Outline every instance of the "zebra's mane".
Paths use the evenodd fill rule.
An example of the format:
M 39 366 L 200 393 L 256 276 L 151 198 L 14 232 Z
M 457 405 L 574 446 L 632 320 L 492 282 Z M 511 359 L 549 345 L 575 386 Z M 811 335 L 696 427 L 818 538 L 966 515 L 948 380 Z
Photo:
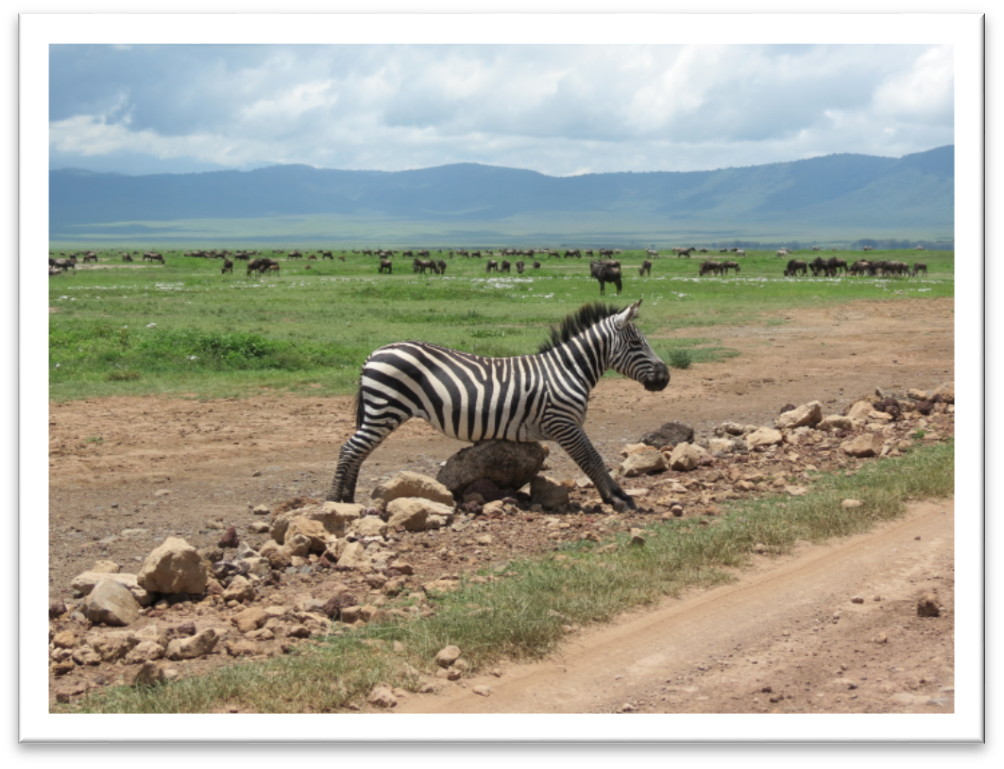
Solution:
M 572 338 L 605 319 L 619 313 L 621 309 L 606 305 L 600 302 L 594 302 L 583 306 L 563 319 L 558 327 L 551 326 L 549 339 L 541 343 L 538 352 L 542 354 L 550 351 L 570 341 Z

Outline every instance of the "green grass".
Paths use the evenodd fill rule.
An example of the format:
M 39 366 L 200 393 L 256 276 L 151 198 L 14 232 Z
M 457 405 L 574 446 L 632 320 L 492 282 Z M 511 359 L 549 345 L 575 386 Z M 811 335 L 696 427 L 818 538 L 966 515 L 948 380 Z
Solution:
M 395 275 L 377 275 L 375 258 L 344 252 L 346 261 L 284 261 L 281 277 L 245 278 L 243 262 L 236 262 L 234 275 L 220 275 L 220 261 L 185 257 L 178 251 L 163 250 L 167 265 L 124 265 L 114 252 L 100 253 L 100 269 L 83 269 L 50 279 L 49 352 L 50 397 L 59 400 L 117 395 L 197 393 L 205 398 L 253 394 L 261 387 L 316 394 L 353 393 L 363 361 L 378 346 L 414 338 L 492 357 L 531 354 L 547 336 L 548 328 L 584 303 L 600 299 L 597 283 L 588 277 L 588 260 L 538 258 L 543 267 L 522 276 L 500 277 L 486 275 L 483 259 L 449 259 L 446 277 L 413 275 L 408 260 L 395 259 Z M 638 278 L 635 268 L 645 256 L 641 250 L 620 255 L 625 275 L 623 295 L 608 294 L 605 301 L 621 306 L 644 297 L 639 324 L 664 360 L 687 353 L 692 364 L 724 360 L 739 353 L 706 332 L 716 326 L 763 321 L 763 314 L 798 307 L 841 303 L 861 299 L 906 300 L 915 297 L 949 297 L 954 295 L 954 254 L 950 252 L 871 252 L 870 258 L 923 259 L 929 266 L 928 278 L 783 279 L 783 262 L 770 252 L 750 252 L 739 278 L 697 278 L 698 259 L 663 257 L 654 261 L 652 278 Z M 673 332 L 689 328 L 704 328 L 703 336 L 678 339 Z M 839 253 L 850 260 L 862 253 Z
M 819 475 L 806 497 L 773 496 L 727 504 L 711 526 L 700 526 L 691 518 L 648 524 L 644 547 L 630 547 L 624 534 L 614 537 L 620 545 L 614 552 L 596 552 L 599 545 L 586 541 L 562 547 L 562 552 L 510 563 L 503 577 L 487 582 L 465 581 L 461 589 L 435 600 L 436 615 L 406 622 L 396 621 L 333 634 L 320 645 L 268 663 L 238 663 L 211 674 L 151 688 L 116 688 L 58 709 L 90 713 L 190 713 L 216 711 L 229 707 L 262 712 L 331 712 L 361 700 L 379 682 L 414 690 L 420 680 L 414 673 L 432 674 L 434 654 L 445 645 L 457 644 L 475 672 L 506 658 L 518 660 L 540 658 L 559 648 L 565 624 L 587 625 L 608 620 L 620 613 L 679 593 L 686 588 L 713 586 L 735 580 L 735 571 L 748 565 L 757 544 L 773 555 L 788 553 L 799 540 L 816 542 L 857 533 L 902 514 L 907 500 L 950 496 L 954 489 L 954 443 L 918 446 L 902 457 L 866 463 L 852 478 L 842 473 Z M 849 496 L 864 502 L 859 508 L 845 509 L 839 503 Z M 394 654 L 388 642 L 401 641 L 406 651 Z

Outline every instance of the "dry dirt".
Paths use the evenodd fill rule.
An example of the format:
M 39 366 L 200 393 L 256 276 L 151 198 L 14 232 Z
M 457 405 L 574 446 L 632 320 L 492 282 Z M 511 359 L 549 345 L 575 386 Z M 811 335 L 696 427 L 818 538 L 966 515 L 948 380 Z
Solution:
M 463 681 L 435 696 L 410 696 L 398 709 L 413 712 L 607 712 L 627 710 L 642 712 L 951 712 L 953 705 L 953 503 L 949 500 L 917 507 L 907 518 L 867 534 L 823 547 L 807 547 L 782 560 L 764 560 L 732 586 L 686 597 L 597 630 L 572 635 L 561 656 L 534 667 L 511 667 L 492 681 L 490 698 L 468 694 L 475 681 Z M 129 572 L 167 535 L 181 535 L 198 548 L 217 544 L 222 528 L 233 526 L 254 546 L 266 536 L 245 534 L 253 505 L 276 505 L 295 496 L 324 497 L 340 446 L 352 429 L 351 398 L 280 397 L 266 392 L 251 399 L 107 398 L 50 405 L 50 598 L 71 600 L 71 579 L 100 559 L 114 560 Z M 784 404 L 821 400 L 826 413 L 834 413 L 878 387 L 900 393 L 909 388 L 932 389 L 954 378 L 954 312 L 952 300 L 863 301 L 831 308 L 792 310 L 764 316 L 762 326 L 688 328 L 679 335 L 716 337 L 740 356 L 673 372 L 669 389 L 653 394 L 624 379 L 603 380 L 592 396 L 586 431 L 610 465 L 616 464 L 620 447 L 669 420 L 692 425 L 700 442 L 722 421 L 768 424 Z M 556 534 L 541 514 L 477 522 L 494 539 L 491 545 L 471 543 L 470 532 L 440 532 L 429 541 L 403 541 L 419 582 L 545 550 L 597 526 L 603 515 L 579 515 L 569 531 Z M 402 469 L 435 475 L 440 463 L 461 447 L 420 421 L 402 426 L 363 466 L 357 500 L 365 500 L 378 481 Z M 268 594 L 274 602 L 299 594 L 325 595 L 325 580 L 349 581 L 344 574 L 292 575 Z M 79 694 L 117 679 L 104 665 L 52 680 L 50 690 Z M 161 622 L 208 621 L 202 607 L 181 604 L 153 613 Z M 939 618 L 916 617 L 916 598 L 935 588 L 945 609 Z M 582 475 L 560 450 L 553 450 L 550 474 L 567 479 Z M 811 458 L 819 469 L 854 468 L 857 464 L 827 450 Z M 184 670 L 183 675 L 230 661 L 222 653 Z M 715 495 L 685 512 L 696 517 L 714 512 Z M 951 420 L 943 417 L 936 429 L 951 435 Z M 652 520 L 643 509 L 628 519 Z M 848 602 L 859 593 L 864 604 Z

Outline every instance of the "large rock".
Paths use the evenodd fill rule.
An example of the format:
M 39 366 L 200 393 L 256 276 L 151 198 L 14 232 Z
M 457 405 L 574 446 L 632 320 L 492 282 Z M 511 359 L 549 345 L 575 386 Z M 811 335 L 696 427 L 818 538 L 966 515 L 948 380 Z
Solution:
M 658 430 L 647 433 L 641 437 L 640 442 L 656 448 L 661 448 L 665 446 L 675 446 L 681 443 L 692 443 L 694 439 L 694 431 L 691 427 L 675 421 L 664 423 Z
M 170 640 L 165 655 L 172 660 L 192 659 L 211 653 L 215 647 L 219 637 L 213 628 L 208 628 L 200 633 L 186 638 Z
M 875 456 L 881 452 L 883 441 L 882 437 L 876 433 L 864 433 L 841 444 L 840 448 L 848 455 L 854 457 L 870 457 Z
M 778 430 L 765 427 L 761 427 L 746 435 L 746 443 L 748 448 L 753 449 L 759 446 L 779 445 L 783 440 L 783 434 Z
M 650 450 L 631 454 L 619 465 L 624 477 L 636 477 L 642 475 L 664 472 L 668 467 L 666 460 L 662 453 L 657 450 Z
M 700 447 L 692 444 L 683 443 L 677 445 L 673 450 L 669 459 L 669 465 L 671 469 L 678 471 L 690 471 L 696 468 L 706 461 L 708 455 L 706 451 Z
M 297 535 L 301 535 L 307 539 L 307 552 L 322 553 L 325 549 L 329 534 L 322 521 L 301 516 L 290 519 L 285 533 L 285 537 L 288 545 L 290 539 Z M 295 553 L 302 555 L 304 553 Z
M 954 404 L 954 382 L 946 383 L 939 386 L 933 393 L 932 398 L 939 396 L 943 402 L 950 404 Z
M 278 544 L 284 544 L 286 532 L 291 521 L 297 518 L 304 518 L 320 522 L 328 533 L 337 537 L 344 537 L 347 525 L 362 516 L 363 505 L 348 503 L 341 503 L 328 501 L 320 505 L 311 505 L 301 508 L 286 511 L 277 515 L 272 524 L 270 535 Z
M 373 491 L 371 497 L 375 500 L 382 500 L 384 509 L 391 501 L 400 498 L 421 498 L 453 507 L 454 502 L 453 495 L 447 487 L 437 480 L 421 474 L 409 471 L 398 473 L 389 480 L 378 485 Z
M 388 519 L 387 523 L 389 530 L 401 525 L 406 531 L 425 531 L 428 527 L 428 521 L 430 517 L 442 517 L 449 518 L 453 512 L 453 507 L 420 498 L 399 498 L 391 501 L 387 507 Z
M 531 481 L 542 470 L 547 454 L 545 449 L 539 442 L 521 443 L 494 440 L 481 442 L 461 450 L 449 458 L 437 475 L 437 480 L 457 498 L 474 482 L 483 479 L 488 479 L 501 489 L 517 490 Z
M 817 400 L 800 406 L 794 409 L 785 412 L 779 415 L 774 421 L 775 427 L 779 429 L 792 429 L 803 426 L 813 426 L 819 423 L 822 419 L 822 404 Z
M 532 504 L 538 504 L 547 509 L 557 509 L 569 503 L 569 490 L 565 485 L 549 477 L 538 475 L 532 480 L 530 492 Z
M 870 413 L 874 410 L 873 405 L 870 401 L 864 400 L 859 400 L 850 406 L 847 412 L 846 416 L 855 422 L 864 423 L 867 419 Z
M 145 606 L 152 602 L 153 596 L 146 590 L 139 586 L 136 574 L 103 572 L 92 571 L 81 572 L 72 580 L 71 587 L 83 595 L 89 595 L 95 586 L 103 579 L 110 579 L 122 585 L 129 590 L 140 606 Z
M 83 602 L 82 608 L 84 616 L 93 624 L 103 624 L 117 626 L 125 626 L 137 620 L 139 616 L 139 606 L 132 594 L 127 588 L 112 579 L 103 579 L 95 585 Z
M 137 581 L 141 587 L 151 592 L 201 594 L 205 592 L 209 576 L 207 564 L 201 557 L 195 548 L 182 539 L 169 537 L 163 544 L 153 550 L 146 558 L 137 576 Z
M 362 543 L 358 542 L 354 542 L 346 544 L 337 562 L 337 567 L 344 569 L 353 569 L 364 573 L 372 570 L 372 561 L 366 552 Z
M 838 415 L 828 415 L 821 420 L 816 429 L 823 431 L 846 430 L 851 430 L 854 426 L 854 422 L 850 417 Z

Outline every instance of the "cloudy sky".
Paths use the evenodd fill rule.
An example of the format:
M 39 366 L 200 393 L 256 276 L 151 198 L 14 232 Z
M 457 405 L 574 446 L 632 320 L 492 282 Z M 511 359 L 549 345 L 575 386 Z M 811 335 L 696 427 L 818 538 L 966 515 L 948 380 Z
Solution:
M 479 45 L 50 45 L 49 50 L 49 167 L 74 167 L 134 174 L 256 168 L 275 163 L 301 163 L 323 168 L 399 171 L 466 161 L 530 169 L 553 175 L 622 171 L 681 171 L 755 165 L 847 152 L 896 157 L 954 143 L 954 65 L 951 45 Z

